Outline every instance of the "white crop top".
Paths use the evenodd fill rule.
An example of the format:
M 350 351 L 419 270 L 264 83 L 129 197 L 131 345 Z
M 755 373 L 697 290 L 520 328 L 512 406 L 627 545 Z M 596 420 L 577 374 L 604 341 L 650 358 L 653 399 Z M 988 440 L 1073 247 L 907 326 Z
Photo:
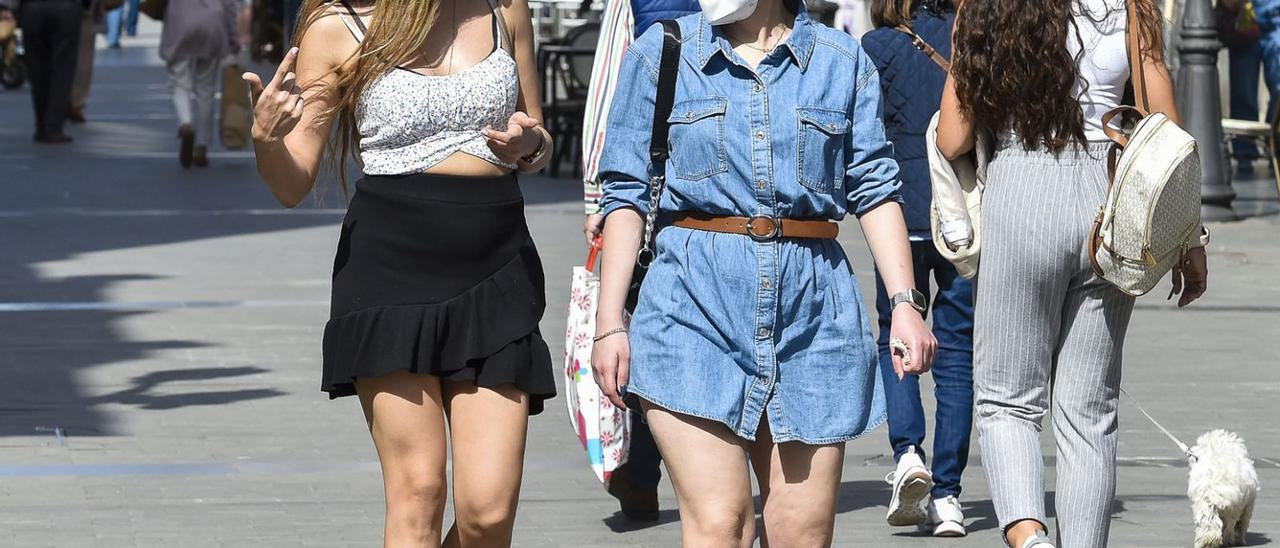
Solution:
M 1082 108 L 1086 138 L 1090 141 L 1106 141 L 1107 137 L 1102 129 L 1101 116 L 1121 103 L 1130 74 L 1127 56 L 1125 32 L 1127 21 L 1126 0 L 1073 0 L 1073 16 L 1076 23 L 1068 38 L 1068 50 L 1078 61 L 1079 78 L 1073 90 Z M 1083 43 L 1083 56 L 1080 52 Z
M 494 49 L 487 57 L 472 67 L 448 75 L 429 75 L 398 67 L 375 80 L 360 98 L 354 116 L 360 137 L 359 148 L 364 173 L 371 175 L 401 175 L 425 171 L 456 152 L 463 152 L 510 169 L 518 167 L 496 157 L 488 147 L 480 131 L 487 126 L 504 130 L 516 107 L 519 89 L 516 61 L 502 44 L 509 44 L 498 6 L 489 0 L 494 13 Z M 349 4 L 340 0 L 332 7 L 358 41 L 363 40 L 366 28 Z

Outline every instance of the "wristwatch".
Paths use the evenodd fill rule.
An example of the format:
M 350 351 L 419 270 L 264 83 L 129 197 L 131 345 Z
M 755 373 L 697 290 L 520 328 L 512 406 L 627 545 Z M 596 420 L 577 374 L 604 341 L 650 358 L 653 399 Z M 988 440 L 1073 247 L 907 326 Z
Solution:
M 923 293 L 913 288 L 896 293 L 890 298 L 891 302 L 891 310 L 896 309 L 898 305 L 906 303 L 923 315 L 927 312 L 928 306 L 928 299 Z

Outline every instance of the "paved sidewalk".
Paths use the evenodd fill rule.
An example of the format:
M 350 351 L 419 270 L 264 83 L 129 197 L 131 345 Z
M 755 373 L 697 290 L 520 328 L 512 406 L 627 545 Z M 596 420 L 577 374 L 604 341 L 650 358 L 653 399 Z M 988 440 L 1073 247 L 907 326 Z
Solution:
M 342 192 L 330 184 L 321 199 L 291 212 L 278 208 L 256 177 L 249 152 L 214 149 L 208 169 L 183 171 L 177 165 L 175 127 L 162 68 L 142 44 L 155 43 L 154 26 L 123 51 L 102 51 L 86 125 L 71 128 L 75 145 L 52 148 L 30 144 L 29 96 L 24 92 L 0 92 L 0 379 L 0 547 L 373 546 L 380 534 L 382 506 L 378 465 L 355 399 L 329 402 L 318 390 L 320 335 L 327 313 L 329 271 L 343 205 Z M 1192 309 L 1175 310 L 1156 293 L 1139 302 L 1128 341 L 1125 386 L 1167 425 L 1186 439 L 1216 426 L 1237 430 L 1248 440 L 1264 483 L 1250 544 L 1267 546 L 1280 532 L 1280 424 L 1274 419 L 1280 394 L 1280 220 L 1274 186 L 1255 182 L 1240 185 L 1242 211 L 1271 215 L 1214 227 L 1209 295 Z M 662 520 L 654 525 L 630 525 L 594 481 L 565 417 L 562 398 L 533 420 L 516 542 L 518 546 L 676 546 L 680 535 L 672 492 L 664 483 Z M 1175 448 L 1125 403 L 1122 412 L 1120 485 L 1111 545 L 1124 548 L 1188 546 L 1191 534 L 1184 468 Z M 884 525 L 890 465 L 883 428 L 848 446 L 837 521 L 837 546 L 998 546 L 996 524 L 976 449 L 964 496 L 972 536 L 963 540 L 935 540 Z M 525 177 L 530 221 L 547 266 L 549 310 L 542 327 L 559 356 L 570 267 L 581 258 L 579 186 L 572 181 Z M 871 287 L 870 258 L 853 222 L 842 237 L 865 288 Z

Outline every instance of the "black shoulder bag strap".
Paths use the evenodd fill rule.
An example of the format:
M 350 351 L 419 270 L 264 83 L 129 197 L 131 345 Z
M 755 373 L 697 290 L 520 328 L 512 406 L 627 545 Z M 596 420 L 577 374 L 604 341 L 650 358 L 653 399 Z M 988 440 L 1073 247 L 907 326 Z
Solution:
M 648 175 L 650 195 L 649 210 L 646 216 L 642 244 L 637 260 L 640 268 L 647 268 L 655 256 L 653 241 L 656 221 L 662 195 L 666 185 L 665 174 L 665 167 L 669 154 L 669 118 L 673 107 L 678 70 L 681 45 L 681 34 L 678 24 L 671 20 L 662 20 L 661 24 L 664 32 L 663 44 L 660 61 L 651 137 L 649 147 L 650 162 Z

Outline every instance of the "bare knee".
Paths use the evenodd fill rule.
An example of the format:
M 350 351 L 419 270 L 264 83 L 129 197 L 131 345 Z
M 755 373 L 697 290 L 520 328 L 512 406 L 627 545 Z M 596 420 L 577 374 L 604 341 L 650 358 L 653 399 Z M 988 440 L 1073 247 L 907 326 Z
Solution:
M 510 538 L 516 514 L 516 505 L 514 501 L 498 500 L 491 498 L 485 500 L 455 500 L 455 512 L 456 528 L 461 537 L 472 541 L 483 540 L 495 542 L 504 542 Z
M 386 495 L 389 509 L 399 509 L 407 512 L 420 513 L 426 516 L 430 516 L 443 507 L 447 492 L 446 480 L 442 475 L 429 470 L 400 470 L 386 473 Z
M 685 529 L 685 546 L 705 546 L 728 547 L 748 546 L 754 541 L 755 531 L 755 520 L 754 511 L 748 506 L 718 506 L 712 507 L 700 508 L 688 513 L 689 524 Z
M 833 539 L 834 516 L 804 505 L 765 504 L 764 519 L 770 542 L 774 546 L 797 547 L 822 547 L 829 546 Z

